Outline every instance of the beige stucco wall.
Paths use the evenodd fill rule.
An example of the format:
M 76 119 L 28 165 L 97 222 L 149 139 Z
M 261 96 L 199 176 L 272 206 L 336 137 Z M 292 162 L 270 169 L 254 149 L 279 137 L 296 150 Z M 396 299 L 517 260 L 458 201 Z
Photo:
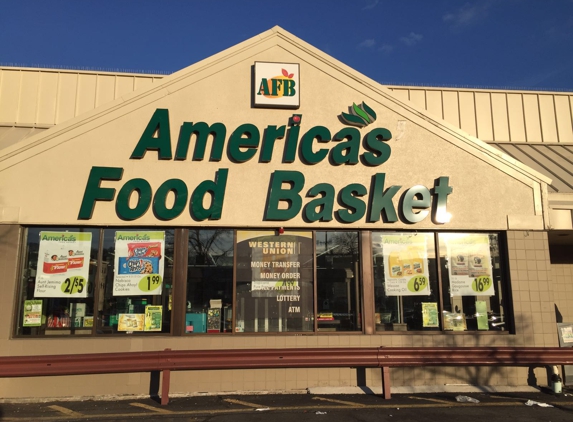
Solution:
M 94 166 L 121 167 L 125 169 L 122 182 L 103 182 L 102 186 L 120 189 L 127 180 L 142 177 L 149 181 L 154 191 L 166 180 L 175 177 L 184 180 L 190 192 L 205 179 L 213 180 L 218 169 L 229 168 L 222 220 L 206 221 L 204 225 L 244 227 L 255 226 L 277 226 L 276 222 L 262 221 L 271 174 L 276 170 L 292 170 L 304 173 L 306 181 L 303 193 L 319 182 L 331 183 L 337 192 L 349 183 L 359 183 L 370 189 L 372 174 L 386 173 L 386 188 L 392 185 L 402 186 L 394 201 L 407 189 L 417 184 L 432 188 L 436 178 L 447 175 L 454 190 L 447 201 L 452 220 L 444 227 L 448 229 L 508 229 L 508 220 L 524 222 L 526 228 L 543 228 L 541 185 L 518 166 L 494 156 L 480 141 L 469 139 L 450 127 L 441 126 L 379 92 L 369 90 L 363 85 L 334 69 L 323 69 L 311 55 L 296 55 L 275 46 L 261 51 L 255 56 L 237 53 L 229 66 L 215 65 L 182 75 L 176 74 L 122 102 L 118 100 L 107 108 L 96 110 L 33 138 L 30 147 L 6 151 L 5 159 L 0 161 L 0 206 L 11 210 L 22 224 L 69 224 L 76 221 L 90 169 Z M 129 160 L 130 156 L 155 110 L 163 107 L 170 112 L 172 148 L 174 152 L 180 125 L 186 121 L 223 122 L 227 128 L 227 136 L 242 123 L 253 123 L 263 133 L 266 125 L 285 125 L 293 111 L 257 109 L 250 108 L 250 72 L 254 59 L 261 61 L 301 62 L 301 108 L 296 112 L 303 114 L 301 135 L 313 126 L 324 125 L 333 134 L 344 127 L 336 117 L 353 103 L 366 102 L 379 115 L 375 123 L 361 130 L 362 137 L 374 127 L 386 127 L 395 134 L 391 141 L 392 155 L 386 163 L 376 167 L 368 167 L 361 164 L 333 166 L 327 160 L 315 165 L 302 164 L 299 156 L 293 164 L 281 163 L 282 141 L 277 141 L 272 163 L 258 163 L 259 153 L 247 163 L 232 163 L 225 154 L 221 162 L 158 160 L 156 152 L 148 152 L 142 160 Z M 98 202 L 92 219 L 82 224 L 181 225 L 196 224 L 187 211 L 173 221 L 158 221 L 150 209 L 142 218 L 130 223 L 123 222 L 115 215 L 115 202 Z M 306 226 L 300 215 L 280 225 L 297 227 Z M 436 228 L 428 216 L 416 228 Z M 315 222 L 312 227 L 333 227 L 342 225 L 333 221 L 326 223 Z M 364 218 L 352 226 L 378 228 L 383 224 L 366 224 Z M 394 228 L 413 226 L 399 222 L 388 226 Z M 399 121 L 405 130 L 397 130 Z M 332 143 L 318 145 L 332 148 Z

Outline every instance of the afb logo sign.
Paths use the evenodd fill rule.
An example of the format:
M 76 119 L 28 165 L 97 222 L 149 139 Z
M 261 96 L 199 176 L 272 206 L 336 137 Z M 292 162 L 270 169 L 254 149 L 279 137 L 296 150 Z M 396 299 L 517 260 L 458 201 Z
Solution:
M 297 108 L 300 106 L 300 100 L 299 93 L 300 85 L 299 64 L 282 63 L 255 62 L 254 71 L 254 105 L 258 107 Z

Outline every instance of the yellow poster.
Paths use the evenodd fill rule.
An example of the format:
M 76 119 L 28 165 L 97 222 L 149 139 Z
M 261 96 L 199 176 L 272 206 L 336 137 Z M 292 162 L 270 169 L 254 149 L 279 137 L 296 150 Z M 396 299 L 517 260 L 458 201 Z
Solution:
M 119 314 L 118 325 L 118 331 L 144 331 L 144 320 L 145 314 Z
M 431 240 L 431 234 L 425 234 L 421 233 L 411 234 L 391 233 L 389 234 L 381 234 L 377 244 L 381 245 L 384 258 L 384 270 L 385 280 L 384 287 L 387 296 L 426 295 L 430 295 L 429 280 L 429 271 L 427 245 Z

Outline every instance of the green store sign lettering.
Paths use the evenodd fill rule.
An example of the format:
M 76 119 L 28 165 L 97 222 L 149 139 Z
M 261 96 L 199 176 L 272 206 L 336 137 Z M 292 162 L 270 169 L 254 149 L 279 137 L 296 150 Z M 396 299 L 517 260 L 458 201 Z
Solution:
M 334 166 L 360 164 L 373 167 L 383 164 L 391 157 L 391 147 L 387 142 L 393 137 L 388 129 L 376 127 L 364 136 L 364 152 L 360 153 L 362 135 L 356 127 L 344 127 L 333 135 L 325 126 L 314 126 L 301 135 L 301 114 L 289 120 L 289 125 L 268 125 L 262 133 L 255 125 L 247 123 L 240 125 L 227 137 L 227 128 L 223 123 L 183 122 L 174 153 L 172 149 L 169 114 L 168 109 L 156 109 L 130 157 L 133 161 L 143 159 L 147 151 L 157 152 L 159 160 L 188 160 L 191 137 L 195 137 L 192 161 L 205 160 L 208 137 L 213 138 L 209 160 L 213 162 L 221 161 L 224 151 L 233 163 L 244 163 L 254 158 L 259 152 L 259 163 L 269 163 L 275 153 L 281 153 L 283 163 L 294 163 L 297 157 L 303 164 L 312 165 L 327 159 Z M 276 170 L 270 175 L 269 190 L 263 219 L 267 221 L 289 221 L 301 213 L 305 222 L 337 220 L 346 223 L 353 223 L 365 218 L 367 223 L 402 221 L 406 223 L 416 223 L 425 219 L 431 211 L 433 223 L 442 224 L 448 222 L 447 200 L 453 189 L 449 185 L 449 177 L 438 177 L 431 189 L 421 185 L 414 186 L 404 191 L 397 210 L 392 200 L 402 187 L 393 185 L 386 188 L 386 173 L 372 174 L 370 194 L 367 187 L 358 183 L 351 183 L 336 192 L 334 186 L 328 183 L 317 183 L 305 192 L 305 175 L 299 171 Z M 134 178 L 123 183 L 116 195 L 116 188 L 100 186 L 103 181 L 122 182 L 124 169 L 120 167 L 95 167 L 91 169 L 77 219 L 91 220 L 97 201 L 115 201 L 116 215 L 125 221 L 137 220 L 151 208 L 157 219 L 167 221 L 175 219 L 187 209 L 194 221 L 221 220 L 229 169 L 219 168 L 213 179 L 203 181 L 191 191 L 183 180 L 176 178 L 167 180 L 154 191 L 145 178 Z M 284 147 L 278 152 L 275 144 L 278 139 L 284 139 Z M 135 205 L 130 208 L 130 199 L 134 193 L 138 195 Z M 166 199 L 171 192 L 174 197 L 169 208 Z M 314 149 L 318 145 L 329 144 L 333 147 Z M 203 201 L 208 194 L 211 201 Z M 205 208 L 204 202 L 211 204 Z

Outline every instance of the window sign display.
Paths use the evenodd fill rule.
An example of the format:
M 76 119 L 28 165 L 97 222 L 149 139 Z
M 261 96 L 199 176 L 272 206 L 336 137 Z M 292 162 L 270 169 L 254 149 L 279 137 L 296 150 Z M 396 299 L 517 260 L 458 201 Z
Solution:
M 162 327 L 162 321 L 163 317 L 162 316 L 163 310 L 161 305 L 156 306 L 152 305 L 147 305 L 145 308 L 145 318 L 144 323 L 145 321 L 144 331 L 161 331 Z
M 486 296 L 491 296 L 495 295 L 495 291 L 492 276 L 492 270 L 489 238 L 487 234 L 470 234 L 448 233 L 442 235 L 447 247 L 448 261 L 449 263 L 448 268 L 450 279 L 450 296 L 471 296 L 475 295 Z
M 26 300 L 24 303 L 24 311 L 23 326 L 27 327 L 42 326 L 42 310 L 43 300 Z
M 271 231 L 237 231 L 237 283 L 238 313 L 236 331 L 257 332 L 313 331 L 313 290 L 312 286 L 313 246 L 311 232 L 288 232 L 278 235 Z
M 145 314 L 119 314 L 118 321 L 118 326 L 117 330 L 120 331 L 132 332 L 135 331 L 144 331 L 144 320 Z
M 426 236 L 409 233 L 407 234 L 380 235 L 381 243 L 383 247 L 385 275 L 385 288 L 387 296 L 403 296 L 430 295 L 429 279 L 428 255 L 426 245 Z
M 439 327 L 439 323 L 438 304 L 435 302 L 427 302 L 422 304 L 422 309 L 423 327 Z
M 38 264 L 35 283 L 34 297 L 68 298 L 77 297 L 84 298 L 88 297 L 89 291 L 88 287 L 89 261 L 92 240 L 91 233 L 67 232 L 54 232 L 42 231 L 40 235 L 38 258 Z
M 150 295 L 161 295 L 164 269 L 164 261 L 165 231 L 148 231 L 144 232 L 126 231 L 117 231 L 115 237 L 115 265 L 116 271 L 114 275 L 113 296 Z

